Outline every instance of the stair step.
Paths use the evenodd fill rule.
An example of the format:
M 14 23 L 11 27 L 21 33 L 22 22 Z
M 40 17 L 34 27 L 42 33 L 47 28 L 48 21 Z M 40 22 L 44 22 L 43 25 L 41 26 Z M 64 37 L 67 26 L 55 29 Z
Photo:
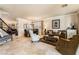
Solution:
M 3 37 L 0 37 L 0 45 L 5 43 L 11 41 L 11 36 L 9 35 L 7 35 Z

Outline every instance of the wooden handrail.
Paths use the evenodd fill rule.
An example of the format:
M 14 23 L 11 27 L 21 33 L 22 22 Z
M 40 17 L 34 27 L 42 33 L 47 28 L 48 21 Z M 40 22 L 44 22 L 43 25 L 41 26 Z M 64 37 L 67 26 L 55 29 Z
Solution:
M 0 17 L 0 19 L 9 29 L 13 29 L 10 27 L 9 27 Z

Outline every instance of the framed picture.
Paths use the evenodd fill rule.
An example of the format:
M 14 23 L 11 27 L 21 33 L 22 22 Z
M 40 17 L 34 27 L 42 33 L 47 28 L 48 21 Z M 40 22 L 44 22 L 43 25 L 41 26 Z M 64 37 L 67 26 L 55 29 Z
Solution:
M 57 20 L 52 20 L 52 28 L 55 29 L 60 29 L 60 19 L 55 19 Z

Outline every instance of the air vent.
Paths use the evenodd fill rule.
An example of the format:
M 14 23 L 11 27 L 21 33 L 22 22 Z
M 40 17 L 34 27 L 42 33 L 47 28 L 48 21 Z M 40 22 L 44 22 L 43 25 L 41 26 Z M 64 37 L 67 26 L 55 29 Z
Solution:
M 69 5 L 67 4 L 63 4 L 62 7 L 67 7 Z

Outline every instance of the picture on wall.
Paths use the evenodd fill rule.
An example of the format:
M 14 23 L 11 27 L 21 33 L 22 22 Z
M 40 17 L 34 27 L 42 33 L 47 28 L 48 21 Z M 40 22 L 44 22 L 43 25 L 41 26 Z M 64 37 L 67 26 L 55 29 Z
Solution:
M 60 19 L 55 19 L 57 20 L 52 20 L 52 28 L 55 29 L 60 29 Z

